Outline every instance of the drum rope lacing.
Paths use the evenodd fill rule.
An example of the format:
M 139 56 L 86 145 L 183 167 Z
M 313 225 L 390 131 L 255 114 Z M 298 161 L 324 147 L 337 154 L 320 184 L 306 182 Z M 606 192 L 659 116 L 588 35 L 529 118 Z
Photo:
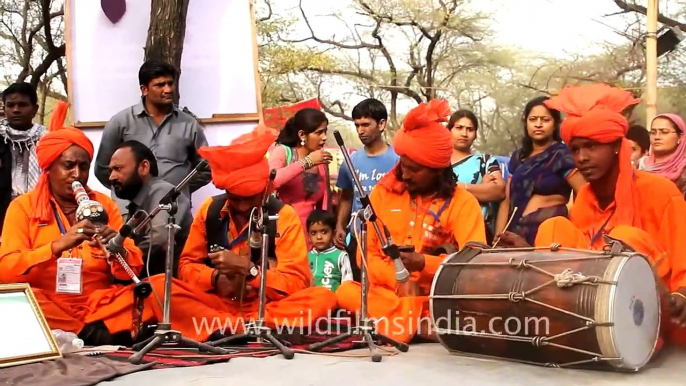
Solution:
M 483 332 L 478 334 L 462 331 L 453 331 L 435 327 L 436 333 L 450 334 L 487 336 L 496 339 L 513 341 L 528 342 L 537 347 L 550 346 L 591 356 L 591 359 L 562 364 L 546 363 L 545 366 L 554 367 L 571 366 L 585 363 L 603 361 L 621 360 L 621 358 L 614 358 L 604 357 L 599 353 L 592 352 L 551 342 L 552 340 L 596 327 L 612 326 L 612 323 L 600 323 L 591 318 L 538 301 L 528 296 L 548 286 L 555 284 L 559 288 L 568 288 L 578 284 L 587 285 L 605 284 L 614 285 L 618 283 L 611 281 L 604 281 L 600 276 L 586 276 L 580 273 L 574 273 L 571 268 L 567 268 L 557 275 L 533 264 L 539 260 L 533 260 L 509 258 L 507 262 L 465 263 L 444 262 L 444 265 L 463 266 L 490 266 L 507 265 L 522 269 L 529 268 L 551 277 L 551 280 L 531 289 L 520 292 L 512 292 L 505 294 L 479 295 L 433 295 L 432 298 L 441 299 L 481 299 L 498 300 L 507 299 L 512 302 L 516 303 L 523 300 L 572 316 L 585 321 L 586 325 L 569 331 L 546 337 L 542 336 L 527 337 L 488 333 Z M 539 262 L 592 260 L 600 258 L 608 258 L 613 255 L 607 252 L 599 252 L 595 255 L 590 257 L 550 259 L 541 260 Z M 533 249 L 560 250 L 577 250 L 562 247 L 558 244 L 554 244 L 549 247 Z

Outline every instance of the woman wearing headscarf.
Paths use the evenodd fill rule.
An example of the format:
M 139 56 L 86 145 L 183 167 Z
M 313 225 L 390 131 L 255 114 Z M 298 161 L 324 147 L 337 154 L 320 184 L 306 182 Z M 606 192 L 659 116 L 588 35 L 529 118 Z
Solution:
M 686 126 L 682 118 L 675 114 L 661 114 L 654 118 L 651 124 L 650 135 L 651 148 L 648 156 L 643 159 L 640 165 L 640 169 L 648 171 L 664 177 L 675 183 L 678 189 L 686 196 L 686 140 L 683 139 L 683 135 L 686 130 Z

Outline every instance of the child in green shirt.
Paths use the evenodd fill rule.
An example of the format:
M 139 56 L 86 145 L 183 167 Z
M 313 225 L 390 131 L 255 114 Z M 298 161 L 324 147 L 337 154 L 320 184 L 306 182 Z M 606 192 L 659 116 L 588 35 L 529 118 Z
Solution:
M 336 224 L 333 214 L 327 211 L 317 210 L 313 210 L 310 214 L 307 220 L 307 229 L 313 248 L 308 254 L 310 266 L 313 276 L 313 286 L 318 287 L 325 287 L 335 292 L 339 285 L 343 282 L 353 280 L 353 276 L 350 261 L 347 252 L 337 249 L 333 244 L 333 234 Z

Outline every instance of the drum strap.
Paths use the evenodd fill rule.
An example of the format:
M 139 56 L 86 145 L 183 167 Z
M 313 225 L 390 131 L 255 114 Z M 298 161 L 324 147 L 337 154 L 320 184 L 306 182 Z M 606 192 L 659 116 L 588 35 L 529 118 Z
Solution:
M 615 206 L 612 211 L 610 215 L 601 226 L 591 239 L 589 247 L 593 248 L 592 247 L 598 239 L 602 234 L 610 220 L 614 214 L 617 208 Z

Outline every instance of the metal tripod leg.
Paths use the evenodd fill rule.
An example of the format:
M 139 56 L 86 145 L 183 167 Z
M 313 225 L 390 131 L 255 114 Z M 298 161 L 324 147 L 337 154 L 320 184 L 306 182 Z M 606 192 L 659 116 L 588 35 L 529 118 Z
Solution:
M 379 351 L 370 332 L 365 332 L 363 336 L 364 340 L 368 347 L 371 353 L 371 358 L 373 362 L 379 362 L 382 360 L 382 356 Z
M 325 347 L 336 344 L 337 343 L 355 335 L 355 333 L 351 332 L 346 332 L 346 333 L 339 335 L 321 342 L 315 343 L 307 347 L 307 350 L 315 352 L 319 351 Z
M 160 324 L 154 334 L 154 336 L 141 343 L 134 345 L 133 350 L 137 352 L 127 359 L 129 362 L 135 364 L 139 364 L 144 356 L 151 351 L 165 344 L 175 344 L 206 351 L 215 354 L 227 354 L 231 351 L 225 349 L 208 345 L 182 336 L 180 332 L 169 329 L 169 325 Z
M 260 338 L 268 340 L 271 344 L 277 348 L 285 359 L 293 359 L 294 355 L 294 352 L 283 344 L 279 339 L 272 334 L 270 329 L 266 327 L 261 327 L 249 326 L 246 330 L 246 332 L 241 334 L 229 336 L 213 342 L 209 342 L 207 345 L 214 348 L 218 346 L 224 345 L 234 341 L 249 338 Z
M 394 340 L 384 335 L 377 333 L 373 321 L 369 319 L 365 319 L 360 321 L 359 325 L 351 332 L 339 335 L 322 342 L 312 344 L 306 349 L 316 352 L 328 346 L 333 345 L 350 337 L 355 336 L 360 336 L 371 352 L 373 362 L 380 362 L 382 357 L 376 343 L 377 340 L 382 344 L 388 344 L 403 352 L 407 352 L 409 349 L 409 345 Z
M 408 352 L 409 350 L 409 345 L 405 343 L 399 342 L 389 337 L 382 334 L 376 333 L 374 333 L 374 337 L 379 341 L 386 344 L 390 345 L 402 352 Z

